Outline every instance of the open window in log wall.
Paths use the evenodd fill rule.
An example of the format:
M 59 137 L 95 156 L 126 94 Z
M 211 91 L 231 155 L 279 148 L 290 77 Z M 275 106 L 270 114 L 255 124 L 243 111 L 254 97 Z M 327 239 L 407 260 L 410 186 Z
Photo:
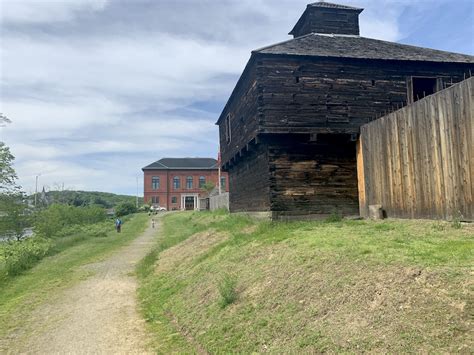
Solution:
M 408 103 L 412 103 L 417 101 L 425 97 L 433 94 L 443 89 L 443 82 L 442 78 L 436 77 L 410 77 L 408 80 Z

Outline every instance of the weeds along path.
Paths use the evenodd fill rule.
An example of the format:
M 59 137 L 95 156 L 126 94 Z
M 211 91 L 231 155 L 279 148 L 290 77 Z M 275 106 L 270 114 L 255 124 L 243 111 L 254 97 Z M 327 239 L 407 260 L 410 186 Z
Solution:
M 136 279 L 133 273 L 136 263 L 145 256 L 152 246 L 157 230 L 149 227 L 145 232 L 131 243 L 121 249 L 106 260 L 83 266 L 94 275 L 68 289 L 56 299 L 41 306 L 33 313 L 26 326 L 15 340 L 15 344 L 11 344 L 8 352 L 15 353 L 67 354 L 101 353 L 116 354 L 147 353 L 147 340 L 145 330 L 145 325 L 137 309 L 136 291 L 137 285 Z

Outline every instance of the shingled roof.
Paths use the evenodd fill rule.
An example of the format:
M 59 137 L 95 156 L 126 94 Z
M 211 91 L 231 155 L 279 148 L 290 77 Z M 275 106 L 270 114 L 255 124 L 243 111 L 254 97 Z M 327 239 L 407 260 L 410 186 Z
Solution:
M 374 39 L 353 35 L 339 35 L 311 33 L 310 34 L 272 45 L 253 51 L 253 53 L 284 55 L 313 56 L 324 57 L 352 58 L 390 60 L 426 61 L 435 62 L 451 62 L 474 63 L 474 56 L 443 51 L 419 47 Z
M 333 3 L 328 2 L 324 1 L 320 1 L 318 2 L 312 3 L 307 5 L 307 7 L 315 7 L 332 8 L 350 10 L 355 10 L 360 12 L 364 9 L 355 7 L 344 5 Z
M 212 158 L 163 158 L 141 169 L 144 170 L 168 170 L 172 169 L 187 170 L 212 170 L 217 169 L 217 160 Z

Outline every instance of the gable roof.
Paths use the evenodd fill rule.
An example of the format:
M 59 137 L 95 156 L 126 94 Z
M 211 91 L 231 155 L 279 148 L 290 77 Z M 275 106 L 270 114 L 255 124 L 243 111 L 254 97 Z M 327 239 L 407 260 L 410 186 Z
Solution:
M 267 54 L 309 56 L 328 57 L 351 58 L 387 60 L 397 60 L 418 61 L 441 62 L 474 63 L 474 56 L 419 47 L 369 38 L 353 35 L 344 35 L 312 33 L 272 45 L 253 51 L 253 53 Z
M 142 170 L 169 170 L 173 169 L 178 170 L 212 170 L 217 169 L 217 160 L 213 158 L 163 158 L 159 160 L 142 168 Z
M 364 9 L 345 5 L 327 2 L 325 1 L 317 1 L 319 2 L 312 3 L 307 5 L 307 7 L 313 7 L 332 8 L 349 10 L 355 10 L 360 12 Z

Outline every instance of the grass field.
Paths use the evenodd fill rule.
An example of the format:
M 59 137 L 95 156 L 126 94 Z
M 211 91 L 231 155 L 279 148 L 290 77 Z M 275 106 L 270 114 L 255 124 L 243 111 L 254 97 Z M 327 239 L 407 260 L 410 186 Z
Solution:
M 431 352 L 473 352 L 471 316 L 473 312 L 472 278 L 474 227 L 469 225 L 460 226 L 449 222 L 388 220 L 384 221 L 340 221 L 273 223 L 254 220 L 221 212 L 213 213 L 174 213 L 164 217 L 161 237 L 154 251 L 137 268 L 141 281 L 139 293 L 143 314 L 154 336 L 154 345 L 157 353 L 201 351 L 224 353 L 235 352 Z
M 147 214 L 137 214 L 125 223 L 121 234 L 117 234 L 114 229 L 113 221 L 110 221 L 110 230 L 105 236 L 83 235 L 76 234 L 64 237 L 54 245 L 56 255 L 43 259 L 33 268 L 19 275 L 2 280 L 0 284 L 0 338 L 20 326 L 34 308 L 48 298 L 54 297 L 61 290 L 73 284 L 78 281 L 88 277 L 90 272 L 80 266 L 103 259 L 115 250 L 131 241 L 145 229 L 148 219 Z

